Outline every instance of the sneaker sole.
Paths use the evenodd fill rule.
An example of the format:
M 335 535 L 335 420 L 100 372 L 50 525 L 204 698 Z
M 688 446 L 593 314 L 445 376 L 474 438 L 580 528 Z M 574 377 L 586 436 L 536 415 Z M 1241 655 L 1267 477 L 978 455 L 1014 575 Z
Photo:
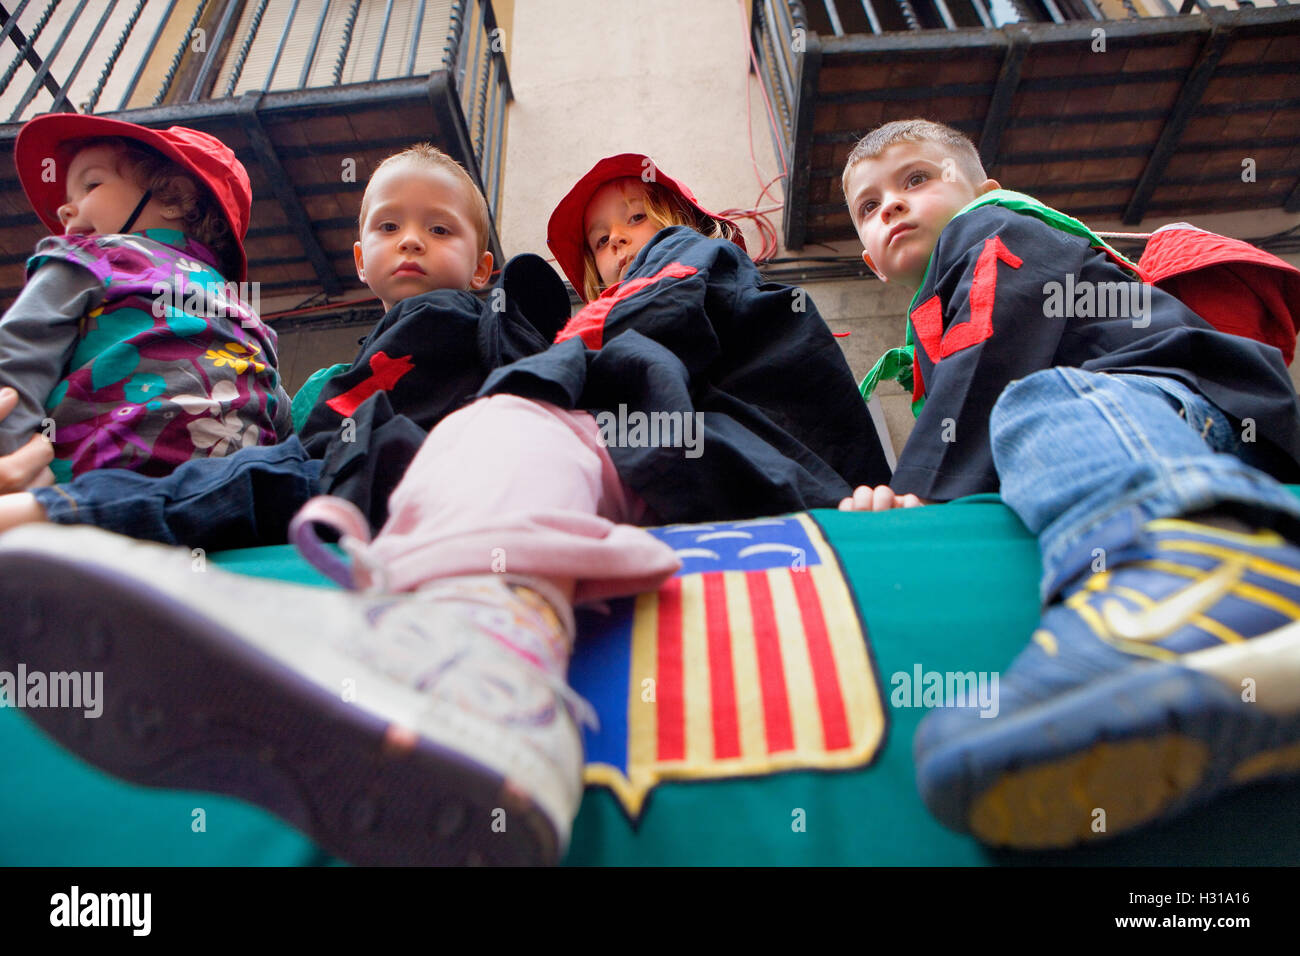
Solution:
M 1022 849 L 1058 849 L 1111 837 L 1209 800 L 1225 790 L 1256 781 L 1300 773 L 1300 712 L 1268 712 L 1261 703 L 1243 703 L 1239 680 L 1229 682 L 1223 669 L 1212 666 L 1225 648 L 1199 653 L 1210 658 L 1207 670 L 1167 664 L 1144 666 L 1000 720 L 990 731 L 958 738 L 918 760 L 918 784 L 931 810 L 951 827 L 970 832 L 986 844 Z M 1296 624 L 1225 650 L 1236 657 L 1231 666 L 1242 676 L 1265 673 L 1280 660 L 1292 671 L 1300 657 L 1300 625 Z
M 82 708 L 26 710 L 30 719 L 76 755 L 116 776 L 151 787 L 203 790 L 232 795 L 268 809 L 341 858 L 360 865 L 491 864 L 552 864 L 559 854 L 556 832 L 542 811 L 499 774 L 326 692 L 186 605 L 110 569 L 42 552 L 0 552 L 0 605 L 10 609 L 0 640 L 0 668 L 13 671 L 20 661 L 31 671 L 102 671 L 104 708 L 99 719 L 86 718 Z M 254 613 L 232 606 L 222 613 Z

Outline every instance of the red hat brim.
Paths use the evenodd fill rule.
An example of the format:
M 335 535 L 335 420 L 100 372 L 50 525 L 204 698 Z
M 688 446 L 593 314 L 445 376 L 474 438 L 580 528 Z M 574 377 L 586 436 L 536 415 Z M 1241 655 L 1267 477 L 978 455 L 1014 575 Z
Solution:
M 1140 259 L 1139 268 L 1148 282 L 1157 283 L 1171 277 L 1218 265 L 1244 263 L 1276 269 L 1284 276 L 1300 277 L 1300 270 L 1281 259 L 1244 241 L 1208 232 L 1196 227 L 1179 224 L 1164 227 L 1153 233 Z
M 586 208 L 592 197 L 602 186 L 613 180 L 630 177 L 643 178 L 650 170 L 654 181 L 679 197 L 702 215 L 736 226 L 734 242 L 743 250 L 747 249 L 740 229 L 733 221 L 710 211 L 701 206 L 687 186 L 669 176 L 645 154 L 625 153 L 603 158 L 573 186 L 556 207 L 549 220 L 547 243 L 562 271 L 578 294 L 585 299 L 583 254 L 585 243 L 584 219 Z
M 1211 233 L 1182 223 L 1161 228 L 1152 235 L 1138 264 L 1144 279 L 1169 291 L 1217 328 L 1274 345 L 1282 351 L 1288 366 L 1294 355 L 1297 329 L 1300 329 L 1300 271 L 1287 262 L 1244 241 Z M 1252 302 L 1243 302 L 1241 295 L 1253 296 Z
M 55 113 L 38 116 L 23 125 L 15 142 L 15 164 L 19 180 L 38 218 L 52 233 L 62 234 L 63 229 L 56 210 L 66 202 L 66 186 L 61 175 L 72 158 L 72 143 L 97 137 L 122 137 L 149 145 L 194 175 L 214 196 L 238 241 L 238 281 L 247 279 L 247 257 L 243 245 L 249 225 L 252 193 L 248 172 L 226 145 L 206 133 L 178 126 L 157 130 L 113 118 L 72 113 Z M 48 175 L 46 159 L 55 161 L 55 176 Z

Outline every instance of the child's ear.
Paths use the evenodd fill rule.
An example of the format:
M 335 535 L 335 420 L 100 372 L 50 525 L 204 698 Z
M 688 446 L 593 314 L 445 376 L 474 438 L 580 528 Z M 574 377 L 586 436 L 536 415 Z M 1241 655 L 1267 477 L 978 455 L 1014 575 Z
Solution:
M 876 277 L 883 282 L 888 282 L 888 280 L 874 265 L 868 253 L 864 250 L 862 254 L 862 258 L 864 262 Z
M 491 277 L 493 262 L 493 257 L 490 251 L 484 251 L 480 256 L 470 282 L 470 288 L 476 290 L 484 288 L 488 283 Z
M 990 178 L 985 180 L 977 189 L 977 195 L 983 195 L 991 191 L 1002 188 L 998 181 Z
M 363 256 L 362 245 L 360 241 L 355 241 L 353 249 L 354 253 L 354 261 L 357 275 L 361 282 L 368 285 L 365 272 L 365 268 Z
M 356 276 L 365 285 L 370 285 L 365 276 L 365 259 L 361 252 L 361 244 L 358 240 L 357 242 L 352 243 L 352 260 L 356 265 Z

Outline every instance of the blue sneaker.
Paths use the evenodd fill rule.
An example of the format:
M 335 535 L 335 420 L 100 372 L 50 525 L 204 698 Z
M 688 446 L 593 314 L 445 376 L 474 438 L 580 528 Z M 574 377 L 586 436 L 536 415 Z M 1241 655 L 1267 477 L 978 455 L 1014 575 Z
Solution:
M 1147 523 L 1117 566 L 1079 577 L 1046 612 L 1030 644 L 1001 676 L 996 716 L 984 718 L 977 709 L 946 709 L 927 714 L 916 734 L 914 750 L 919 790 L 929 809 L 946 825 L 991 845 L 1030 849 L 1060 848 L 1112 836 L 1207 801 L 1224 790 L 1261 779 L 1300 772 L 1300 549 L 1269 530 L 1244 535 L 1185 520 L 1166 519 Z

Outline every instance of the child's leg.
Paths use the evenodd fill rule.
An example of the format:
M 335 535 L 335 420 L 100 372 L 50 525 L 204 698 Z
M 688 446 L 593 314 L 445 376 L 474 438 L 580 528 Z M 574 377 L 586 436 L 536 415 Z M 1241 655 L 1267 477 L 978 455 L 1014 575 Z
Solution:
M 88 524 L 135 538 L 214 550 L 284 543 L 292 513 L 318 491 L 320 462 L 308 456 L 297 436 L 277 445 L 247 447 L 222 458 L 194 459 L 179 466 L 171 475 L 153 478 L 122 469 L 98 469 L 64 484 L 34 490 L 33 495 L 48 521 L 61 524 Z
M 1083 539 L 1112 541 L 1114 549 L 1150 520 L 1214 510 L 1237 515 L 1257 526 L 1300 528 L 1300 502 L 1271 477 L 1247 465 L 1232 453 L 1242 448 L 1241 436 L 1221 411 L 1203 397 L 1175 380 L 1148 376 L 1099 374 L 1071 368 L 1056 368 L 1036 373 L 1009 386 L 995 408 L 990 427 L 1003 498 L 1039 539 L 1044 563 L 1043 594 L 1091 566 L 1096 556 L 1077 547 Z
M 0 601 L 23 599 L 19 633 L 0 632 L 0 658 L 54 669 L 68 666 L 87 647 L 95 648 L 106 685 L 120 689 L 105 703 L 105 728 L 144 726 L 139 734 L 86 734 L 84 728 L 62 721 L 50 730 L 92 762 L 132 780 L 237 793 L 279 813 L 340 854 L 359 862 L 553 862 L 562 856 L 582 795 L 581 703 L 564 681 L 574 631 L 570 600 L 632 592 L 654 585 L 679 567 L 672 550 L 641 529 L 622 524 L 637 517 L 588 416 L 503 396 L 480 402 L 445 420 L 426 442 L 390 503 L 391 518 L 362 561 L 383 570 L 392 588 L 416 593 L 368 595 L 258 581 L 194 566 L 186 551 L 167 551 L 87 529 L 21 528 L 0 539 Z
M 591 415 L 505 395 L 482 399 L 443 420 L 428 437 L 389 501 L 389 519 L 372 544 L 358 544 L 367 534 L 364 516 L 329 497 L 314 499 L 297 516 L 289 535 L 312 561 L 341 583 L 359 584 L 384 596 L 350 595 L 353 621 L 345 652 L 374 672 L 427 695 L 440 709 L 436 730 L 421 734 L 446 751 L 452 769 L 468 761 L 490 768 L 478 786 L 499 786 L 543 810 L 562 850 L 581 797 L 582 748 L 576 721 L 590 710 L 565 683 L 575 634 L 572 604 L 639 592 L 657 586 L 681 566 L 671 548 L 632 523 L 642 517 L 640 502 L 621 483 Z M 351 572 L 336 566 L 311 534 L 312 523 L 332 524 L 355 559 Z M 480 721 L 481 729 L 460 733 L 470 719 Z M 441 787 L 455 790 L 453 775 Z
M 928 805 L 946 824 L 997 845 L 1039 849 L 1095 840 L 1156 820 L 1251 780 L 1300 771 L 1300 549 L 1269 528 L 1295 534 L 1300 507 L 1285 488 L 1232 455 L 1240 437 L 1216 406 L 1176 381 L 1131 375 L 1116 376 L 1053 368 L 1010 385 L 994 410 L 990 429 L 1004 497 L 1039 538 L 1044 558 L 1043 594 L 1048 604 L 1030 644 L 1002 674 L 996 717 L 954 707 L 927 715 L 916 736 L 918 784 Z M 1246 522 L 1241 531 L 1221 528 L 1223 515 Z
M 545 579 L 576 603 L 641 592 L 658 585 L 681 565 L 669 546 L 631 524 L 640 518 L 641 505 L 621 483 L 591 415 L 503 394 L 483 399 L 447 418 L 433 430 L 390 500 L 390 518 L 366 553 L 368 562 L 384 569 L 386 591 L 411 591 L 432 580 L 467 574 L 506 573 Z

